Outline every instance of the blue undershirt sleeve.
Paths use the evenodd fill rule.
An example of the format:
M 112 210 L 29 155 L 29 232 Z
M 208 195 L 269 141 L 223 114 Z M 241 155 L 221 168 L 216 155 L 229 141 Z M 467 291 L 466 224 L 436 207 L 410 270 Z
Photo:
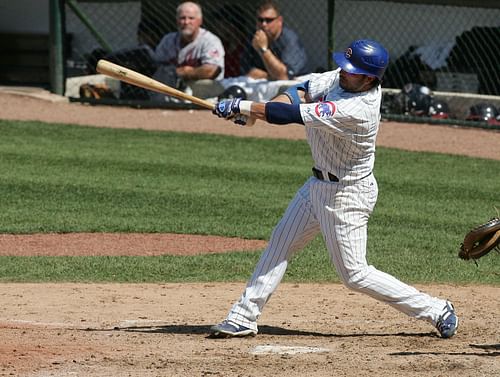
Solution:
M 268 102 L 265 106 L 265 113 L 266 119 L 269 123 L 282 125 L 287 124 L 296 123 L 304 125 L 300 112 L 300 104 L 289 104 L 278 102 Z

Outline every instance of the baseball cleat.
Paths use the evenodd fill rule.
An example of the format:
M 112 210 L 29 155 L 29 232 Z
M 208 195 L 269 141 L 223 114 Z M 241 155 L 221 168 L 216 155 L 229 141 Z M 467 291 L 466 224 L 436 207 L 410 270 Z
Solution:
M 456 314 L 452 303 L 448 301 L 445 306 L 443 312 L 436 323 L 436 327 L 440 334 L 442 338 L 450 338 L 455 335 L 456 331 L 457 331 L 459 322 L 458 318 Z
M 228 320 L 225 320 L 219 324 L 215 325 L 210 328 L 210 333 L 211 337 L 219 338 L 236 337 L 255 336 L 257 333 L 257 331 L 235 323 Z

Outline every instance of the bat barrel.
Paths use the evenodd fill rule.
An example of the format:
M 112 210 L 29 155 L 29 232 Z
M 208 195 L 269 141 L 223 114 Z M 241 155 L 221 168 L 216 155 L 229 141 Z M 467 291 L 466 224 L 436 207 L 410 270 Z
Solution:
M 186 100 L 206 109 L 213 110 L 215 105 L 203 99 L 193 96 L 171 87 L 154 79 L 132 70 L 114 63 L 102 59 L 98 61 L 96 70 L 100 73 L 130 84 L 146 89 L 154 91 L 180 99 Z

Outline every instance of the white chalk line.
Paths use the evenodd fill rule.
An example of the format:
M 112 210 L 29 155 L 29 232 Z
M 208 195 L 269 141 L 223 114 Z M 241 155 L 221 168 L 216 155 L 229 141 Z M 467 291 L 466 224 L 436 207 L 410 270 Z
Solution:
M 13 328 L 18 327 L 36 327 L 70 329 L 81 330 L 92 329 L 101 330 L 132 327 L 137 326 L 157 326 L 160 324 L 165 325 L 165 321 L 159 320 L 129 319 L 122 320 L 115 324 L 103 325 L 102 323 L 80 322 L 76 323 L 66 322 L 48 322 L 32 320 L 8 319 L 0 318 L 0 328 L 4 327 L 9 327 Z
M 288 355 L 292 355 L 310 353 L 321 353 L 330 352 L 330 349 L 326 348 L 305 346 L 294 346 L 272 345 L 260 345 L 253 348 L 250 353 L 254 355 L 267 355 L 271 354 Z

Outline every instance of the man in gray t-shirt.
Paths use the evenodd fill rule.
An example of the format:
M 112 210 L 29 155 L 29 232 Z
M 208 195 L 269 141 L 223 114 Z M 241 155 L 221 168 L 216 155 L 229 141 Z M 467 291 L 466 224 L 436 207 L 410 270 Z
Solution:
M 202 21 L 202 11 L 200 6 L 193 2 L 184 2 L 177 7 L 177 21 L 178 31 L 166 34 L 155 49 L 156 59 L 161 65 L 153 77 L 158 80 L 163 82 L 170 86 L 185 89 L 186 84 L 194 90 L 195 82 L 201 80 L 221 80 L 224 76 L 224 58 L 225 52 L 221 41 L 216 35 L 201 27 Z M 209 97 L 219 95 L 209 89 L 206 94 L 200 93 L 192 93 L 198 96 Z

